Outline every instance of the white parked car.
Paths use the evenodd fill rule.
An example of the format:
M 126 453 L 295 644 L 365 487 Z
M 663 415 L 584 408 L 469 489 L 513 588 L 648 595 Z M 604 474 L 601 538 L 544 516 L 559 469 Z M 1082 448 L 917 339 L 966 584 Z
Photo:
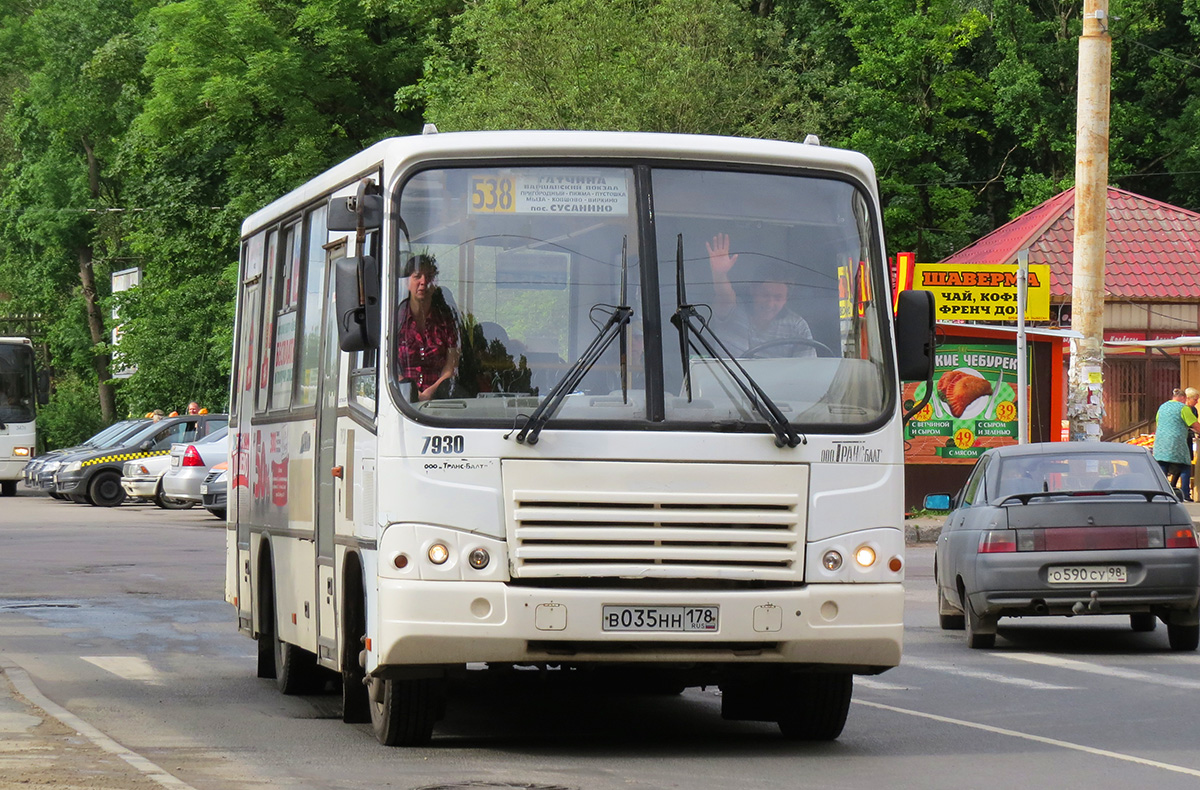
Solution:
M 197 504 L 202 503 L 201 487 L 212 466 L 226 460 L 228 449 L 228 427 L 225 426 L 199 441 L 190 443 L 176 443 L 172 445 L 168 458 L 170 466 L 162 478 L 162 490 L 165 495 L 173 498 L 186 500 Z
M 128 461 L 122 467 L 121 485 L 129 498 L 150 501 L 164 509 L 185 509 L 193 507 L 196 503 L 189 500 L 177 499 L 162 494 L 162 477 L 170 467 L 170 455 L 162 455 Z

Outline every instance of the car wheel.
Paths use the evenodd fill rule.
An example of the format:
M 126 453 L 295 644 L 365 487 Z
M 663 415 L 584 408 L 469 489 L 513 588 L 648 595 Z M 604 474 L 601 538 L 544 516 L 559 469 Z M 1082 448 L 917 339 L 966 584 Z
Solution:
M 998 617 L 982 617 L 975 612 L 971 604 L 964 596 L 965 625 L 967 640 L 967 646 L 972 649 L 989 649 L 994 647 L 996 636 L 995 630 Z
M 380 743 L 389 746 L 404 746 L 425 744 L 430 740 L 434 726 L 444 715 L 446 692 L 446 684 L 443 678 L 397 679 L 371 678 L 369 690 L 371 723 L 375 736 Z
M 965 627 L 965 615 L 961 612 L 954 610 L 945 597 L 942 588 L 938 584 L 937 589 L 939 620 L 939 625 L 942 630 L 963 630 Z
M 1151 613 L 1135 613 L 1130 615 L 1130 624 L 1133 631 L 1145 633 L 1155 631 L 1157 624 L 1157 617 Z
M 1170 646 L 1172 650 L 1183 651 L 1195 651 L 1200 645 L 1200 625 L 1195 624 L 1189 625 L 1177 625 L 1168 623 L 1167 627 Z
M 192 508 L 196 503 L 191 500 L 178 499 L 166 496 L 163 492 L 160 482 L 158 490 L 152 501 L 160 508 L 168 510 L 179 510 Z
M 223 508 L 207 508 L 208 512 L 218 519 L 224 521 L 227 517 L 227 510 Z
M 76 504 L 91 504 L 90 499 L 84 494 L 71 494 L 67 496 L 70 501 Z
M 120 474 L 113 470 L 105 470 L 94 475 L 88 487 L 88 494 L 92 504 L 103 507 L 114 507 L 119 505 L 126 499 L 126 493 L 120 483 Z

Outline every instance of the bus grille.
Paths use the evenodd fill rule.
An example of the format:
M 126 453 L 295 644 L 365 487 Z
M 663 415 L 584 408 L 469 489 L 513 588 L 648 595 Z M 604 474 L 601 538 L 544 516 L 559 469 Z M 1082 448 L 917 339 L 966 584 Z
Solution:
M 803 576 L 804 513 L 807 467 L 739 464 L 682 464 L 579 462 L 560 462 L 504 461 L 510 565 L 513 578 L 607 577 L 612 578 L 690 578 L 743 580 L 801 581 Z

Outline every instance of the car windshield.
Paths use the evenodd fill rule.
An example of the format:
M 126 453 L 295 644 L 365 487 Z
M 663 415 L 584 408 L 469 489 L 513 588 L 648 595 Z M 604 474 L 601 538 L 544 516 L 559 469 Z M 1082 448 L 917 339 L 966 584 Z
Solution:
M 885 415 L 891 380 L 885 365 L 883 275 L 867 197 L 849 181 L 805 175 L 663 167 L 531 166 L 426 169 L 405 182 L 398 197 L 401 217 L 387 355 L 396 399 L 422 416 L 465 422 L 492 420 L 508 426 L 554 394 L 550 426 L 584 427 L 618 421 L 675 424 L 690 430 L 769 430 L 785 434 L 790 423 L 810 431 L 868 425 Z
M 1004 497 L 1016 494 L 1097 491 L 1139 491 L 1162 490 L 1150 458 L 1146 455 L 1097 451 L 1085 453 L 1072 453 L 1059 456 L 1041 455 L 1020 456 L 1001 458 L 998 475 L 1000 496 Z

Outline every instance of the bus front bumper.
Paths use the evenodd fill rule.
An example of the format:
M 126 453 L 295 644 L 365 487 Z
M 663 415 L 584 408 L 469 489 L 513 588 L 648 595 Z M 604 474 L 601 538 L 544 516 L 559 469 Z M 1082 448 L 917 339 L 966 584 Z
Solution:
M 29 459 L 23 458 L 19 460 L 0 459 L 0 480 L 22 480 L 24 469 Z
M 768 663 L 815 666 L 821 669 L 875 673 L 900 664 L 903 629 L 903 589 L 901 584 L 820 584 L 768 590 L 683 591 L 614 589 L 531 588 L 502 583 L 381 580 L 369 666 L 454 665 L 474 662 L 559 663 Z M 683 606 L 717 607 L 717 628 L 709 632 L 604 630 L 605 607 L 631 607 L 642 610 Z

